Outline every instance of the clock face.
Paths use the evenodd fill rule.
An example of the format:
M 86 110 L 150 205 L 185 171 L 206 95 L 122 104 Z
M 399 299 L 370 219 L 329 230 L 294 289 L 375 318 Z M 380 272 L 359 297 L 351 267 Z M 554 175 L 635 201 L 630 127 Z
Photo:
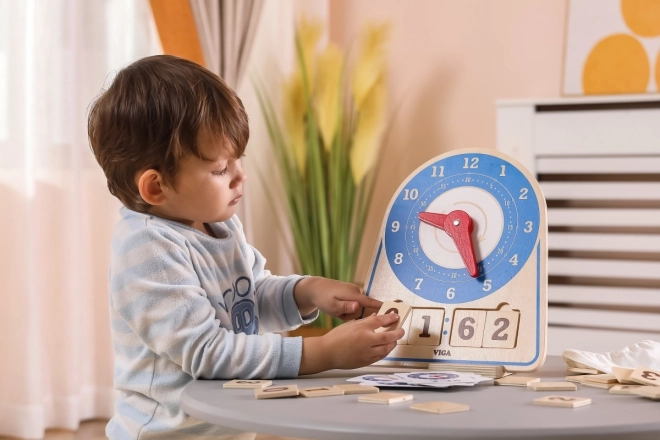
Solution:
M 508 283 L 520 270 L 528 259 L 538 239 L 540 216 L 539 204 L 532 184 L 516 166 L 502 158 L 482 153 L 465 153 L 443 158 L 422 168 L 409 178 L 398 194 L 389 212 L 385 229 L 385 250 L 390 267 L 401 283 L 414 294 L 434 302 L 452 304 L 474 301 L 494 293 Z M 469 214 L 474 226 L 471 236 L 479 275 L 475 278 L 469 274 L 453 239 L 445 230 L 420 221 L 419 214 L 423 212 L 446 214 L 459 210 Z

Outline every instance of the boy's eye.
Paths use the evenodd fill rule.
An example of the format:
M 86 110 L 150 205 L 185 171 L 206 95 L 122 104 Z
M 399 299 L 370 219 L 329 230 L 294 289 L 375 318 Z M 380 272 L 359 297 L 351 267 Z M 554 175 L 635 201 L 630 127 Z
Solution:
M 226 174 L 228 170 L 228 166 L 226 166 L 223 170 L 219 171 L 214 171 L 213 174 L 215 175 L 219 175 L 221 176 Z

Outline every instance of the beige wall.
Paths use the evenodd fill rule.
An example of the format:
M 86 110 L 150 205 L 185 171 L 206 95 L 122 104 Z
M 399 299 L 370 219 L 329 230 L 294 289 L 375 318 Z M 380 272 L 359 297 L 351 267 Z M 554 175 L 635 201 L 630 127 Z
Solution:
M 389 46 L 390 89 L 392 107 L 397 109 L 377 184 L 357 274 L 359 282 L 364 279 L 384 213 L 391 197 L 403 179 L 425 161 L 441 153 L 458 148 L 495 148 L 495 99 L 560 96 L 565 20 L 567 1 L 558 0 L 330 0 L 330 38 L 344 47 L 356 36 L 367 20 L 387 20 L 393 24 Z

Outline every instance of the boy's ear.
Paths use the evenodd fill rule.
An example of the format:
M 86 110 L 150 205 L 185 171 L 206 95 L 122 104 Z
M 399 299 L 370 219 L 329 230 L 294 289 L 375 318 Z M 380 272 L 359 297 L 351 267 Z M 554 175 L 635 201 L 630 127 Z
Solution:
M 149 169 L 138 174 L 138 188 L 140 195 L 145 202 L 154 206 L 162 204 L 166 200 L 165 187 L 161 174 L 157 171 L 153 169 Z

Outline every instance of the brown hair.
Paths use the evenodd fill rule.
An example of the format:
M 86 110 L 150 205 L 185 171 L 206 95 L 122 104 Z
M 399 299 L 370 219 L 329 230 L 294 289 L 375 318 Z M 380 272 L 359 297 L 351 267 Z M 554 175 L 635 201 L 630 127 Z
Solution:
M 173 186 L 179 163 L 188 155 L 193 154 L 203 159 L 197 145 L 197 136 L 200 130 L 207 130 L 211 135 L 226 138 L 232 146 L 236 158 L 242 155 L 249 137 L 248 117 L 240 99 L 218 76 L 199 65 L 184 59 L 168 55 L 159 55 L 141 59 L 119 71 L 109 88 L 100 95 L 92 104 L 88 120 L 88 134 L 92 151 L 105 174 L 110 193 L 117 197 L 127 208 L 142 212 L 148 211 L 150 205 L 141 198 L 134 178 L 140 170 L 154 169 L 160 172 L 165 182 Z

